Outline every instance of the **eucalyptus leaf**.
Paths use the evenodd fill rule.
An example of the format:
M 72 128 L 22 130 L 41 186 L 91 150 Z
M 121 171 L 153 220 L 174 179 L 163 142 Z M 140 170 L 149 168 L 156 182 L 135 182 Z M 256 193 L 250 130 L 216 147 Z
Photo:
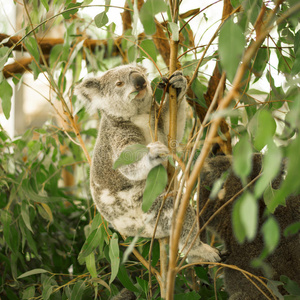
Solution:
M 48 273 L 48 271 L 44 269 L 38 268 L 36 269 L 34 269 L 26 272 L 19 276 L 18 275 L 18 279 L 24 278 L 30 276 L 38 274 L 47 273 Z
M 246 233 L 241 217 L 240 213 L 241 209 L 241 203 L 242 203 L 241 199 L 239 199 L 234 203 L 232 216 L 233 230 L 234 234 L 237 240 L 240 244 L 243 243 L 246 237 Z
M 244 50 L 244 48 L 246 43 L 244 34 L 242 30 L 238 24 L 234 23 L 233 19 L 231 18 L 225 22 L 220 31 L 219 42 L 219 52 L 221 64 L 225 71 L 228 79 L 232 82 L 235 76 L 235 74 L 241 60 Z
M 245 230 L 246 236 L 249 241 L 251 241 L 255 238 L 257 230 L 258 222 L 258 205 L 257 201 L 251 193 L 247 192 L 247 193 L 243 194 L 241 201 L 240 208 L 240 213 L 241 223 L 242 223 Z
M 10 117 L 11 105 L 11 98 L 13 94 L 13 92 L 12 88 L 9 83 L 5 80 L 4 79 L 1 83 L 0 81 L 0 88 L 1 94 L 0 92 L 0 97 L 2 101 L 2 109 L 6 119 L 9 119 Z
M 141 53 L 141 55 L 147 58 L 148 58 L 149 55 L 155 63 L 157 60 L 157 51 L 154 43 L 153 40 L 146 40 L 148 39 L 141 41 L 140 47 L 143 49 L 140 49 Z
M 70 300 L 81 300 L 85 289 L 86 287 L 85 282 L 82 280 L 78 280 L 75 284 L 72 291 Z
M 262 228 L 263 237 L 264 241 L 265 248 L 269 254 L 273 252 L 277 246 L 279 242 L 280 236 L 280 228 L 276 220 L 273 216 L 269 216 L 269 217 L 263 225 Z
M 120 260 L 119 247 L 118 241 L 118 237 L 116 233 L 115 232 L 111 238 L 109 248 L 109 256 L 111 263 L 111 277 L 109 283 L 111 284 L 116 277 L 119 271 Z
M 156 31 L 156 26 L 154 20 L 154 16 L 159 13 L 167 10 L 167 6 L 165 2 L 162 0 L 147 0 L 143 5 L 141 9 L 140 10 L 140 21 L 142 22 L 145 32 L 147 35 L 151 35 L 155 33 Z
M 85 260 L 86 266 L 88 270 L 92 277 L 93 278 L 97 278 L 97 272 L 95 260 L 95 255 L 94 253 L 90 253 L 89 255 L 85 257 Z
M 78 261 L 81 263 L 83 263 L 83 259 L 92 253 L 99 244 L 101 239 L 101 227 L 98 227 L 98 228 L 92 231 L 86 240 L 83 246 L 82 247 L 78 257 Z
M 126 147 L 124 151 L 120 154 L 119 158 L 114 162 L 113 169 L 116 169 L 124 165 L 128 165 L 134 163 L 138 161 L 145 155 L 149 152 L 149 150 L 145 145 L 139 144 L 134 144 Z
M 107 16 L 106 11 L 104 11 L 96 15 L 94 19 L 95 23 L 95 25 L 99 28 L 100 28 L 107 24 L 109 20 Z
M 167 173 L 163 165 L 159 165 L 155 167 L 150 171 L 146 180 L 146 184 L 143 196 L 142 209 L 146 213 L 150 208 L 154 201 L 164 190 L 166 186 L 168 179 Z
M 236 174 L 241 178 L 243 184 L 245 185 L 247 180 L 247 176 L 250 174 L 252 167 L 252 148 L 250 143 L 248 139 L 248 135 L 243 135 L 238 143 L 234 146 L 233 153 L 233 169 Z
M 172 22 L 168 22 L 168 24 L 170 28 L 170 30 L 172 34 L 172 40 L 174 41 L 178 41 L 179 39 L 179 29 L 178 24 Z

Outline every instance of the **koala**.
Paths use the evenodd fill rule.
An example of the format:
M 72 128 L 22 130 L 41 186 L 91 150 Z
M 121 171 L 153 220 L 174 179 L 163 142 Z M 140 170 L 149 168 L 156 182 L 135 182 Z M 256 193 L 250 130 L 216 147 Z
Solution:
M 280 206 L 275 210 L 274 215 L 281 229 L 280 243 L 272 254 L 265 259 L 264 261 L 270 269 L 267 275 L 261 269 L 252 267 L 251 262 L 253 259 L 259 257 L 263 250 L 264 244 L 261 233 L 261 227 L 265 219 L 264 214 L 266 207 L 263 198 L 259 199 L 259 221 L 257 237 L 251 242 L 238 243 L 233 233 L 231 215 L 232 217 L 232 209 L 234 204 L 230 204 L 223 209 L 209 224 L 209 228 L 219 236 L 224 242 L 227 252 L 227 258 L 225 262 L 230 265 L 235 265 L 257 276 L 262 276 L 274 280 L 279 280 L 281 275 L 285 275 L 295 282 L 300 286 L 300 233 L 286 237 L 283 234 L 284 229 L 289 225 L 300 220 L 300 196 L 292 196 L 286 199 L 286 206 Z M 242 184 L 240 180 L 230 169 L 232 160 L 231 156 L 216 156 L 207 160 L 200 176 L 200 210 L 207 202 L 207 206 L 201 216 L 200 223 L 203 224 L 209 219 L 214 212 L 234 196 L 238 192 L 243 188 Z M 229 268 L 224 268 L 224 274 L 225 288 L 230 296 L 229 300 L 258 300 L 267 298 L 240 272 Z M 210 191 L 215 181 L 226 171 L 230 171 L 217 198 L 209 201 Z M 252 172 L 249 177 L 249 182 L 255 178 L 260 172 L 262 167 L 262 156 L 259 154 L 254 154 L 252 164 Z M 282 171 L 272 183 L 273 189 L 278 189 L 283 178 L 284 169 L 282 167 Z M 255 278 L 254 281 L 263 292 L 271 299 L 274 299 L 270 294 Z M 286 292 L 282 289 L 280 289 L 281 294 Z
M 92 196 L 96 207 L 102 215 L 117 231 L 126 236 L 139 236 L 149 238 L 153 237 L 156 220 L 164 197 L 167 197 L 161 213 L 154 238 L 164 238 L 170 236 L 174 197 L 163 194 L 159 195 L 147 212 L 143 212 L 142 207 L 143 194 L 148 173 L 154 167 L 162 163 L 169 152 L 168 143 L 169 122 L 168 97 L 167 93 L 157 124 L 157 141 L 153 140 L 155 124 L 157 113 L 157 103 L 153 100 L 151 87 L 144 68 L 136 65 L 126 65 L 117 67 L 106 72 L 100 78 L 90 78 L 83 81 L 76 89 L 76 94 L 85 101 L 87 108 L 91 111 L 100 110 L 101 116 L 99 131 L 93 154 L 90 175 L 90 184 Z M 164 80 L 163 85 L 170 85 L 177 90 L 177 98 L 179 102 L 177 121 L 177 141 L 181 140 L 184 132 L 186 117 L 184 96 L 186 91 L 187 83 L 181 72 L 177 71 L 172 75 L 168 81 Z M 146 145 L 149 151 L 139 161 L 113 170 L 114 163 L 127 146 L 135 144 Z M 190 262 L 210 261 L 214 262 L 220 259 L 218 251 L 198 239 L 189 253 L 188 258 Z M 185 219 L 179 245 L 181 249 L 185 243 L 196 214 L 193 209 L 189 206 Z M 197 232 L 196 228 L 190 236 L 185 249 L 187 249 Z

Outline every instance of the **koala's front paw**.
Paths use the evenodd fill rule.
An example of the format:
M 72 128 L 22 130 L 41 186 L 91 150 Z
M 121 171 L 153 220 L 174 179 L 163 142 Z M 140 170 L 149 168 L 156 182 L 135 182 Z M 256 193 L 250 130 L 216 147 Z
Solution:
M 154 166 L 155 166 L 163 162 L 168 154 L 169 154 L 169 150 L 167 146 L 162 143 L 158 141 L 156 142 L 154 142 L 147 145 L 147 148 L 149 148 L 149 152 L 148 155 L 149 159 Z
M 187 86 L 187 81 L 185 77 L 183 75 L 181 71 L 175 71 L 171 76 L 169 79 L 165 77 L 162 78 L 162 82 L 158 85 L 158 88 L 164 89 L 167 85 L 167 89 L 170 85 L 171 86 L 177 90 L 177 98 L 180 99 L 183 97 L 186 92 Z

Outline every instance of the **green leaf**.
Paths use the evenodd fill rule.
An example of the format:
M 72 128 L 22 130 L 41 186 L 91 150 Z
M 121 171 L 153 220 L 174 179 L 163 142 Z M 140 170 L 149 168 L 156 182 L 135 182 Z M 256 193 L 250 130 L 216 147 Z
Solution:
M 266 48 L 260 48 L 258 51 L 256 56 L 255 59 L 252 70 L 253 70 L 254 75 L 257 77 L 261 77 L 266 66 L 267 62 L 269 59 L 268 49 Z
M 220 178 L 217 179 L 214 183 L 209 196 L 209 199 L 214 200 L 217 196 L 229 174 L 229 172 L 227 171 L 223 173 Z
M 92 231 L 86 240 L 83 246 L 82 247 L 80 252 L 78 256 L 78 260 L 81 265 L 84 261 L 83 259 L 89 255 L 94 251 L 97 246 L 99 246 L 101 239 L 101 234 L 102 230 L 101 227 L 98 227 L 98 228 Z
M 111 261 L 111 277 L 109 283 L 110 285 L 116 277 L 118 273 L 119 270 L 120 260 L 119 250 L 118 237 L 116 233 L 114 233 L 110 241 L 109 248 L 109 257 Z
M 300 230 L 300 222 L 296 222 L 292 224 L 285 228 L 284 232 L 284 236 L 287 237 L 291 235 L 297 234 Z
M 49 63 L 50 61 L 50 66 L 51 68 L 55 68 L 60 60 L 62 56 L 63 49 L 63 45 L 59 44 L 52 47 L 50 54 Z
M 293 76 L 299 73 L 300 73 L 300 49 L 298 49 L 297 53 L 296 51 L 296 56 L 294 61 L 293 64 L 291 71 L 291 75 L 293 75 Z
M 245 185 L 247 181 L 247 177 L 250 173 L 252 169 L 252 149 L 251 145 L 248 140 L 248 135 L 243 135 L 238 143 L 234 146 L 233 153 L 233 169 L 236 174 L 241 178 L 243 184 Z
M 168 24 L 170 28 L 170 30 L 172 34 L 172 40 L 175 41 L 179 41 L 179 29 L 178 24 L 172 22 L 168 22 Z
M 240 211 L 241 223 L 242 223 L 245 230 L 246 236 L 249 241 L 251 241 L 255 238 L 257 229 L 258 221 L 258 205 L 256 200 L 252 194 L 248 192 L 241 197 Z
M 0 50 L 0 72 L 2 71 L 4 66 L 8 59 L 9 55 L 11 51 L 10 48 L 6 47 L 1 47 Z
M 18 232 L 14 226 L 12 217 L 8 211 L 2 209 L 1 211 L 0 209 L 0 222 L 3 224 L 2 228 L 4 239 L 5 242 L 8 246 L 15 254 L 18 253 L 19 243 L 19 237 Z
M 265 248 L 269 254 L 273 252 L 277 246 L 280 238 L 280 228 L 276 220 L 273 216 L 269 216 L 269 217 L 266 222 L 262 225 L 262 230 L 265 247 Z
M 146 184 L 143 196 L 142 209 L 146 213 L 150 208 L 157 196 L 161 194 L 166 186 L 168 179 L 167 173 L 163 165 L 159 165 L 150 170 L 146 182 Z
M 283 299 L 288 300 L 297 300 L 300 298 L 298 297 L 300 294 L 300 287 L 298 283 L 294 281 L 289 279 L 287 276 L 283 275 L 281 275 L 280 278 L 281 281 L 285 283 L 284 288 L 287 291 L 291 294 L 296 296 L 291 296 L 293 298 L 288 298 L 289 296 L 288 296 Z
M 205 93 L 207 89 L 205 85 L 202 84 L 198 78 L 195 78 L 195 79 L 192 83 L 191 87 L 196 96 L 197 97 L 195 101 L 200 105 L 205 108 L 207 109 L 208 108 L 206 102 L 204 98 L 204 93 Z
M 148 54 L 149 55 L 155 63 L 157 60 L 157 53 L 155 45 L 153 41 L 154 40 L 143 40 L 140 45 L 140 47 L 143 49 L 140 49 L 141 53 L 141 55 L 147 58 L 148 58 Z
M 148 288 L 149 284 L 148 286 L 148 281 L 142 279 L 138 277 L 136 277 L 137 282 L 142 289 L 142 291 L 147 295 L 148 292 Z
M 86 286 L 85 287 L 85 282 L 82 280 L 78 280 L 74 286 L 72 291 L 70 300 L 81 300 Z
M 193 292 L 188 292 L 174 295 L 174 300 L 197 300 L 201 298 L 201 296 L 195 291 L 191 291 Z
M 261 177 L 259 178 L 255 184 L 254 193 L 256 198 L 258 199 L 263 193 L 278 173 L 280 169 L 281 165 L 282 157 L 281 150 L 272 142 L 273 143 L 269 143 L 267 152 L 263 157 L 263 173 Z
M 33 232 L 30 221 L 29 212 L 29 204 L 27 203 L 23 199 L 21 207 L 21 214 L 24 222 L 27 228 L 33 233 Z
M 48 2 L 47 0 L 41 0 L 41 1 L 47 12 L 49 11 L 49 7 Z
M 135 61 L 137 56 L 137 52 L 136 45 L 132 45 L 132 46 L 128 48 L 128 56 L 129 62 L 133 62 Z
M 6 119 L 9 119 L 10 117 L 11 105 L 11 98 L 13 94 L 13 92 L 12 88 L 9 83 L 5 80 L 3 80 L 0 84 L 0 88 L 1 94 L 0 92 L 0 97 L 2 101 L 2 109 Z
M 37 63 L 39 63 L 40 59 L 40 56 L 38 44 L 35 38 L 31 37 L 27 37 L 24 43 L 28 51 L 34 58 Z
M 234 77 L 244 51 L 245 43 L 246 45 L 244 34 L 242 30 L 238 24 L 234 23 L 232 17 L 225 22 L 220 31 L 219 42 L 219 53 L 222 67 L 226 72 L 227 77 L 231 83 L 233 81 Z
M 127 273 L 125 266 L 122 263 L 119 268 L 119 272 L 118 272 L 117 276 L 120 281 L 125 288 L 133 292 L 138 292 L 138 289 L 135 287 Z
M 119 158 L 114 162 L 113 169 L 116 169 L 120 167 L 120 166 L 127 165 L 131 164 L 140 160 L 144 155 L 148 153 L 149 149 L 144 145 L 140 144 L 133 144 L 135 145 L 130 145 L 126 147 L 124 151 L 120 154 Z
M 248 128 L 254 140 L 254 144 L 255 148 L 259 151 L 261 150 L 272 140 L 276 130 L 276 124 L 270 112 L 266 110 L 259 110 L 252 119 L 249 124 Z
M 35 287 L 33 286 L 29 286 L 31 287 L 26 288 L 23 293 L 22 298 L 22 300 L 25 300 L 34 298 L 35 294 Z
M 99 28 L 100 28 L 108 23 L 109 20 L 105 11 L 102 12 L 96 15 L 94 19 L 95 23 L 95 25 Z
M 76 14 L 78 10 L 79 9 L 75 9 L 77 7 L 80 7 L 82 3 L 78 2 L 79 3 L 71 3 L 65 8 L 65 12 L 61 14 L 63 15 L 62 16 L 66 19 L 70 19 L 72 15 Z M 75 8 L 73 9 L 71 8 Z
M 40 274 L 44 273 L 48 273 L 48 271 L 44 269 L 38 268 L 36 269 L 34 269 L 30 271 L 26 272 L 19 276 L 18 275 L 18 279 L 24 278 L 32 275 Z
M 97 278 L 97 273 L 95 259 L 95 255 L 96 254 L 92 253 L 86 257 L 85 256 L 85 260 L 86 266 L 88 270 L 92 277 L 93 278 Z
M 286 204 L 286 197 L 295 192 L 299 192 L 299 181 L 294 179 L 299 177 L 300 162 L 299 158 L 300 140 L 299 134 L 295 139 L 293 139 L 287 149 L 287 170 L 286 168 L 287 174 L 285 180 L 281 183 L 280 189 L 275 191 L 275 195 L 271 202 L 268 206 L 269 212 L 274 212 L 277 206 Z
M 241 219 L 240 213 L 241 209 L 241 204 L 242 202 L 240 197 L 234 204 L 233 209 L 232 218 L 233 228 L 234 234 L 236 238 L 239 243 L 243 243 L 245 239 L 246 236 L 246 232 L 244 228 L 243 223 Z
M 154 20 L 154 16 L 159 13 L 167 10 L 167 6 L 165 2 L 162 0 L 147 0 L 142 7 L 140 11 L 140 19 L 143 25 L 146 34 L 149 35 L 153 35 L 156 31 L 156 26 Z

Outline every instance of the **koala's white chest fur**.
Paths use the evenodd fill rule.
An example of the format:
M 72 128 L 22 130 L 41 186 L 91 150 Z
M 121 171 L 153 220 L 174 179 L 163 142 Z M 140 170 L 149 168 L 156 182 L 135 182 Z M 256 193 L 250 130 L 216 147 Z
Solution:
M 130 119 L 132 123 L 138 127 L 141 131 L 145 139 L 146 145 L 147 145 L 155 141 L 155 122 L 154 118 L 151 114 L 145 113 L 146 114 L 142 114 L 134 116 Z M 159 128 L 157 128 L 157 140 L 167 145 L 167 137 L 165 133 Z

